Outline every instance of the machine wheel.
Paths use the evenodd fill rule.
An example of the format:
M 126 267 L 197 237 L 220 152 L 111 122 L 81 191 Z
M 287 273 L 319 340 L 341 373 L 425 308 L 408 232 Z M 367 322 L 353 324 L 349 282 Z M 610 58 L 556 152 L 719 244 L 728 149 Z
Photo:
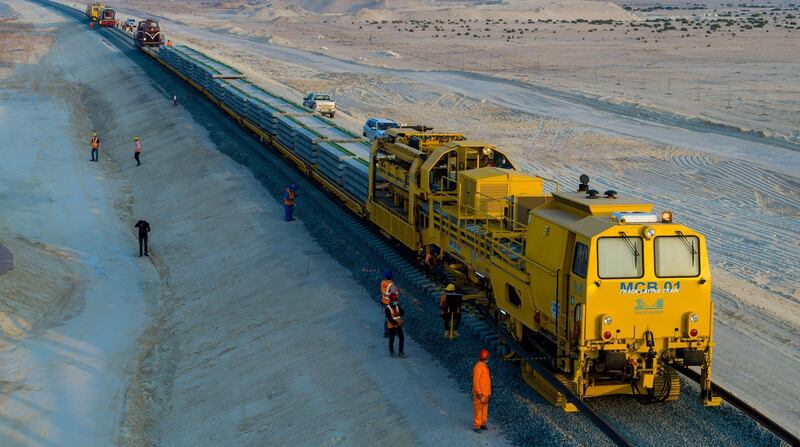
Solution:
M 335 112 L 333 112 L 329 114 L 329 116 L 332 120 L 334 118 Z
M 659 368 L 659 372 L 654 380 L 653 396 L 656 400 L 669 402 L 679 400 L 681 384 L 678 373 L 674 369 L 666 365 L 664 365 Z
M 508 320 L 509 331 L 511 334 L 513 339 L 518 343 L 522 341 L 523 337 L 523 324 L 518 320 L 512 317 Z

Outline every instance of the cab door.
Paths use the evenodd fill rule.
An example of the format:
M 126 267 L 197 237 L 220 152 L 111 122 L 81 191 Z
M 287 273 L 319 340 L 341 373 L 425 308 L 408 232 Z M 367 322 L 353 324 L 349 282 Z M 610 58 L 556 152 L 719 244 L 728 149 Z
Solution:
M 571 276 L 572 267 L 575 250 L 575 233 L 570 231 L 567 235 L 566 242 L 564 249 L 563 263 L 559 269 L 558 286 L 558 315 L 556 323 L 557 356 L 556 361 L 558 368 L 566 372 L 570 372 L 572 368 L 570 352 L 571 348 L 571 333 L 570 328 L 572 323 L 571 319 L 574 309 L 574 300 L 570 300 Z

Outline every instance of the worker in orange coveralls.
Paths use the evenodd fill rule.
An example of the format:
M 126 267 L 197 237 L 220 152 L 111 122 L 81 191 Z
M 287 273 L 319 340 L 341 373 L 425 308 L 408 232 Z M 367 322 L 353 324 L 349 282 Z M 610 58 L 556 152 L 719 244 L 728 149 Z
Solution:
M 473 427 L 476 433 L 487 429 L 488 413 L 488 406 L 492 391 L 491 388 L 491 378 L 488 365 L 489 351 L 483 348 L 479 354 L 479 360 L 475 365 L 473 369 L 473 408 L 474 412 Z

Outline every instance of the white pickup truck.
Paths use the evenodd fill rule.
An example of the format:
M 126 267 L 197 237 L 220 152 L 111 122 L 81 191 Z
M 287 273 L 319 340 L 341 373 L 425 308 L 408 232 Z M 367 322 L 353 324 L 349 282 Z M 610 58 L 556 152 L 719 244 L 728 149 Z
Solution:
M 318 112 L 323 115 L 327 115 L 331 118 L 334 117 L 336 110 L 335 102 L 330 95 L 325 94 L 309 93 L 304 99 L 303 106 Z

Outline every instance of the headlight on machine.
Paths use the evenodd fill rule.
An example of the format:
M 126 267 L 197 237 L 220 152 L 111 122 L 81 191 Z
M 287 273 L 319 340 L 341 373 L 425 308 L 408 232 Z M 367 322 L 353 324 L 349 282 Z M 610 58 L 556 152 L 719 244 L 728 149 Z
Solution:
M 652 227 L 644 227 L 642 231 L 642 236 L 643 234 L 644 238 L 649 240 L 653 238 L 655 235 L 655 229 Z
M 699 330 L 697 326 L 700 319 L 699 313 L 692 312 L 688 312 L 684 314 L 684 335 L 693 338 L 697 337 L 699 334 Z
M 612 324 L 613 323 L 613 319 L 612 316 L 608 315 L 604 315 L 602 319 L 603 324 L 607 326 Z

